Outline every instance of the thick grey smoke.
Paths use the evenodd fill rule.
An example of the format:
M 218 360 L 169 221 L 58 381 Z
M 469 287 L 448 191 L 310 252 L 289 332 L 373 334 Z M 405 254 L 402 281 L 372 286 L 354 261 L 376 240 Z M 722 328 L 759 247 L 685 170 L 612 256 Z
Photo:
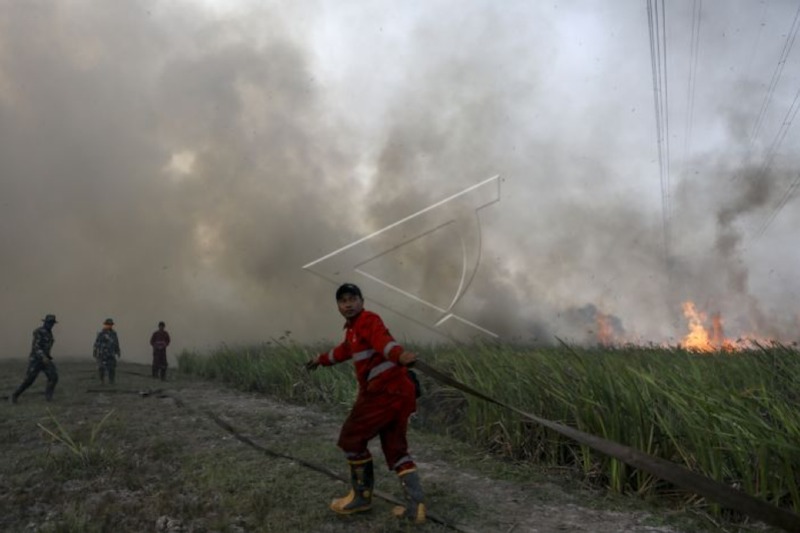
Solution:
M 166 320 L 178 347 L 264 339 L 297 328 L 308 336 L 331 310 L 329 297 L 321 310 L 309 298 L 331 291 L 298 268 L 311 254 L 326 250 L 333 231 L 343 239 L 352 214 L 328 199 L 338 197 L 345 185 L 333 178 L 347 173 L 350 159 L 338 145 L 340 130 L 328 123 L 302 41 L 267 11 L 223 21 L 185 4 L 166 13 L 159 4 L 104 3 L 3 2 L 0 35 L 0 124 L 3 202 L 0 236 L 3 252 L 3 354 L 22 355 L 27 348 L 30 331 L 45 312 L 59 315 L 56 335 L 60 354 L 89 355 L 95 332 L 107 315 L 117 322 L 124 356 L 145 357 L 149 335 L 159 320 Z
M 58 314 L 57 353 L 87 356 L 96 330 L 108 315 L 117 321 L 124 357 L 146 360 L 149 335 L 159 320 L 166 321 L 178 348 L 270 340 L 288 330 L 296 340 L 337 339 L 339 331 L 331 284 L 303 270 L 301 266 L 497 173 L 503 176 L 500 201 L 481 211 L 482 257 L 473 282 L 453 311 L 504 337 L 552 343 L 554 334 L 587 343 L 587 310 L 611 317 L 615 333 L 627 340 L 679 340 L 685 331 L 679 303 L 691 298 L 706 312 L 720 312 L 736 335 L 755 331 L 791 340 L 798 325 L 797 254 L 780 246 L 800 221 L 790 203 L 763 238 L 746 242 L 797 173 L 797 158 L 786 150 L 798 136 L 788 135 L 774 164 L 762 174 L 757 154 L 767 148 L 798 82 L 795 52 L 763 127 L 765 140 L 747 153 L 748 134 L 783 42 L 764 36 L 747 73 L 737 60 L 756 36 L 761 6 L 704 16 L 690 155 L 682 153 L 684 124 L 675 118 L 674 159 L 684 163 L 674 177 L 671 257 L 664 259 L 646 16 L 640 1 L 614 7 L 477 3 L 455 9 L 445 1 L 368 7 L 342 3 L 335 11 L 311 1 L 266 6 L 261 3 L 150 3 L 0 2 L 0 268 L 2 356 L 25 355 L 31 330 L 46 313 Z M 371 262 L 363 268 L 445 308 L 452 297 L 461 263 L 452 228 L 441 230 Z M 686 83 L 688 29 L 676 22 L 691 16 L 691 7 L 673 11 L 674 79 Z M 400 338 L 440 338 L 390 308 L 378 307 Z M 768 10 L 764 24 L 781 29 L 794 7 L 779 3 Z M 685 101 L 674 88 L 674 117 L 686 117 Z

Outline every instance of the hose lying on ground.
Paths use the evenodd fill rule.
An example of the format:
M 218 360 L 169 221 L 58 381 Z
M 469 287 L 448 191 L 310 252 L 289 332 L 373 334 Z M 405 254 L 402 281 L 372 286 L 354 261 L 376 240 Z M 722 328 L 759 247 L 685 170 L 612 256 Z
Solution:
M 128 389 L 87 389 L 86 393 L 103 393 L 136 394 L 142 397 L 148 397 L 153 396 L 172 399 L 178 406 L 193 412 L 205 415 L 241 442 L 271 457 L 285 459 L 322 474 L 333 479 L 349 485 L 350 481 L 321 465 L 298 458 L 291 455 L 269 449 L 257 443 L 237 430 L 233 425 L 223 420 L 212 411 L 205 409 L 197 409 L 186 403 L 176 392 L 159 389 L 134 390 Z M 478 533 L 462 525 L 453 524 L 434 514 L 426 513 L 427 519 L 454 531 L 465 533 Z M 391 504 L 403 506 L 404 502 L 382 491 L 374 490 L 373 495 Z
M 800 515 L 787 509 L 781 508 L 691 470 L 679 464 L 646 453 L 632 447 L 584 432 L 571 427 L 533 415 L 482 393 L 456 380 L 418 359 L 412 366 L 442 384 L 455 388 L 480 399 L 508 409 L 526 418 L 602 453 L 718 503 L 725 507 L 742 513 L 749 517 L 791 532 L 800 532 Z M 344 479 L 323 467 L 297 459 L 293 457 L 264 449 L 243 436 L 209 411 L 204 412 L 221 427 L 232 433 L 237 439 L 270 455 L 295 461 L 345 483 Z M 456 530 L 464 530 L 430 516 L 431 520 Z M 189 407 L 173 393 L 162 393 L 176 400 L 179 405 Z M 378 497 L 394 503 L 399 503 L 390 497 L 376 493 Z
M 524 417 L 600 452 L 716 502 L 726 507 L 790 532 L 800 532 L 800 516 L 789 510 L 778 507 L 702 475 L 676 463 L 643 452 L 637 449 L 560 424 L 531 414 L 488 396 L 470 387 L 435 369 L 426 363 L 418 360 L 414 364 L 414 368 L 424 373 L 442 384 L 455 388 L 481 399 L 508 409 Z

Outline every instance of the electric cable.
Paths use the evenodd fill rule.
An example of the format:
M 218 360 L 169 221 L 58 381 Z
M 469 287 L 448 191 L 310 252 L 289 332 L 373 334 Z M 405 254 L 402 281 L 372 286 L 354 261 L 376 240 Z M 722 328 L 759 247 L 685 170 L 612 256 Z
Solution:
M 669 136 L 667 66 L 666 55 L 666 20 L 665 5 L 663 1 L 653 0 L 648 0 L 647 5 L 648 22 L 653 83 L 656 127 L 657 132 L 656 139 L 658 151 L 661 202 L 662 206 L 662 224 L 664 255 L 665 261 L 669 266 L 671 232 L 670 177 L 669 165 L 670 161 Z
M 776 67 L 773 73 L 766 93 L 752 130 L 749 145 L 752 149 L 757 138 L 764 121 L 766 115 L 766 111 L 771 101 L 778 83 L 781 77 L 788 57 L 794 44 L 800 25 L 800 5 L 799 5 L 791 26 L 789 33 L 788 33 Z
M 693 125 L 694 108 L 696 87 L 696 81 L 697 65 L 699 53 L 699 43 L 700 29 L 702 21 L 702 0 L 693 0 L 692 27 L 692 34 L 690 48 L 690 60 L 689 73 L 687 87 L 687 115 L 684 139 L 684 148 L 682 170 L 684 177 L 687 175 L 686 164 L 690 150 Z

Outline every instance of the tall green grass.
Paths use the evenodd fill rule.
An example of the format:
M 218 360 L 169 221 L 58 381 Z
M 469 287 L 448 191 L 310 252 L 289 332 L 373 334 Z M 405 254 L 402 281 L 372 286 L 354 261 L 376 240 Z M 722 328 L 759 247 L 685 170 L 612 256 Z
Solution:
M 323 348 L 313 346 L 271 342 L 256 346 L 231 347 L 224 344 L 206 354 L 184 351 L 178 355 L 179 371 L 228 383 L 242 390 L 267 393 L 300 404 L 321 403 L 331 405 L 350 405 L 355 398 L 356 390 L 352 370 L 348 365 L 340 365 L 318 373 L 312 377 L 303 365 Z
M 462 382 L 508 404 L 541 417 L 553 420 L 676 462 L 770 502 L 800 511 L 800 354 L 793 348 L 777 345 L 741 352 L 697 355 L 683 350 L 632 346 L 616 348 L 535 348 L 505 344 L 475 344 L 471 345 L 415 347 L 419 357 Z M 422 376 L 423 395 L 419 403 L 419 419 L 427 429 L 448 433 L 512 459 L 578 467 L 588 479 L 620 492 L 632 491 L 645 495 L 680 497 L 689 502 L 693 497 L 653 477 L 593 451 L 502 408 L 438 384 Z M 321 347 L 269 344 L 256 347 L 232 348 L 225 346 L 205 354 L 185 352 L 178 356 L 180 371 L 226 382 L 245 390 L 265 392 L 294 402 L 349 406 L 355 395 L 355 383 L 349 363 L 309 374 L 302 365 Z

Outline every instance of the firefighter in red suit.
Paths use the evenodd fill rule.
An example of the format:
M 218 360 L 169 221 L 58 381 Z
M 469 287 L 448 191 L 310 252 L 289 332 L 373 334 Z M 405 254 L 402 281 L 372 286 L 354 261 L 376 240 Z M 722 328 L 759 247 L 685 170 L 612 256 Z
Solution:
M 344 451 L 350 467 L 351 489 L 346 496 L 333 500 L 330 506 L 332 510 L 340 514 L 350 514 L 370 510 L 374 484 L 373 461 L 367 443 L 378 435 L 388 467 L 398 475 L 403 490 L 406 505 L 395 507 L 393 514 L 420 524 L 425 521 L 425 508 L 422 489 L 416 466 L 407 449 L 407 430 L 409 417 L 416 410 L 416 390 L 406 368 L 416 361 L 416 355 L 406 351 L 393 338 L 378 315 L 363 308 L 364 301 L 360 289 L 356 286 L 348 283 L 337 288 L 336 297 L 339 312 L 346 318 L 344 342 L 305 364 L 310 371 L 320 366 L 329 366 L 353 359 L 358 385 L 358 395 L 349 415 L 343 424 L 337 445 Z

